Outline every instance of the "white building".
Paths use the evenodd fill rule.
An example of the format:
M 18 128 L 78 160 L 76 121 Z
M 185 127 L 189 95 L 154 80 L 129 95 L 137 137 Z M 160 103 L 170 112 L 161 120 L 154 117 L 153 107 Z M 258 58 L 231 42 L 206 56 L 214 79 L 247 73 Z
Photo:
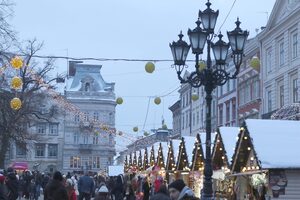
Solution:
M 287 1 L 277 0 L 273 9 L 269 20 L 265 30 L 259 36 L 261 52 L 261 61 L 262 67 L 261 71 L 262 75 L 262 89 L 263 95 L 262 110 L 263 118 L 269 118 L 271 113 L 283 106 L 299 101 L 298 83 L 300 72 L 300 51 L 299 47 L 300 25 L 300 0 L 289 0 Z
M 203 85 L 199 88 L 193 88 L 188 84 L 182 84 L 179 91 L 180 95 L 181 109 L 181 136 L 196 136 L 196 134 L 201 132 L 205 132 L 206 124 L 206 102 L 205 98 L 206 94 Z M 215 131 L 217 127 L 217 112 L 216 114 L 217 106 L 217 101 L 216 97 L 217 91 L 215 89 L 212 95 L 213 96 L 212 105 L 212 131 Z M 196 101 L 192 100 L 192 94 L 197 94 L 199 98 Z M 184 78 L 190 74 L 186 71 Z
M 237 83 L 236 85 L 237 80 L 235 79 L 230 79 L 222 86 L 218 86 L 217 90 L 218 92 L 218 126 L 237 126 L 237 89 L 236 91 Z M 235 66 L 232 60 L 233 59 L 228 59 L 229 64 L 228 62 L 227 70 L 231 75 L 235 73 Z
M 96 172 L 102 170 L 106 170 L 109 165 L 113 163 L 113 158 L 115 154 L 115 143 L 113 134 L 103 128 L 103 124 L 111 129 L 115 127 L 115 104 L 114 83 L 106 83 L 103 79 L 101 73 L 101 65 L 89 65 L 76 62 L 70 62 L 69 71 L 69 76 L 66 85 L 65 97 L 70 103 L 78 108 L 79 111 L 67 113 L 64 123 L 65 125 L 63 159 L 63 171 L 80 171 L 87 170 Z

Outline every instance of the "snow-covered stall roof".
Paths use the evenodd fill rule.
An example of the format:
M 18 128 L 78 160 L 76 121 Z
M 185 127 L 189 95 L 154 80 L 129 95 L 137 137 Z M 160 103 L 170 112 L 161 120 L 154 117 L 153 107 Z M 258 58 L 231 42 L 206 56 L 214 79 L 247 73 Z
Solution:
M 168 154 L 168 144 L 167 142 L 157 142 L 153 144 L 154 148 L 155 161 L 157 160 L 158 152 L 160 143 L 161 143 L 162 147 L 162 151 L 164 159 L 165 164 L 166 163 Z
M 206 133 L 202 132 L 200 133 L 198 134 L 200 134 L 200 138 L 201 140 L 202 146 L 204 157 L 206 156 Z M 211 147 L 211 151 L 213 149 L 214 145 L 213 145 L 215 142 L 215 137 L 216 133 L 212 132 L 211 135 L 211 145 L 212 143 Z
M 232 159 L 234 152 L 237 140 L 237 139 L 239 132 L 239 128 L 237 127 L 221 127 L 219 128 L 220 132 L 223 142 L 224 147 L 226 152 L 226 155 L 229 161 Z
M 186 151 L 189 163 L 190 166 L 192 164 L 193 154 L 193 150 L 195 145 L 194 145 L 196 141 L 196 137 L 190 136 L 185 136 L 183 137 L 185 141 L 185 143 Z
M 300 168 L 300 157 L 299 159 L 300 151 L 299 145 L 300 143 L 300 121 L 276 120 L 264 120 L 246 119 L 246 125 L 253 143 L 254 149 L 256 152 L 258 160 L 260 160 L 262 168 L 268 169 L 273 168 Z

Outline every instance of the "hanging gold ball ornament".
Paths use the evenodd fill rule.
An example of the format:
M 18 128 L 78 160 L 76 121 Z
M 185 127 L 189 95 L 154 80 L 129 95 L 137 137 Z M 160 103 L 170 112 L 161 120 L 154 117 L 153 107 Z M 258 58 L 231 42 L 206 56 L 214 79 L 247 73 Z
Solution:
M 119 97 L 116 99 L 116 103 L 119 105 L 123 104 L 123 98 Z
M 22 87 L 23 83 L 21 78 L 16 76 L 12 78 L 11 83 L 11 87 L 14 89 L 20 89 Z
M 153 73 L 155 69 L 155 66 L 153 62 L 147 62 L 145 66 L 145 71 L 148 73 Z
M 147 136 L 145 137 L 149 136 L 149 133 L 145 131 L 144 134 L 144 136 Z
M 14 110 L 18 110 L 22 107 L 22 103 L 20 99 L 16 97 L 12 99 L 10 103 L 11 108 Z
M 163 124 L 162 127 L 162 129 L 167 130 L 165 129 L 169 129 L 168 128 L 166 124 Z
M 199 61 L 198 65 L 199 71 L 203 71 L 206 67 L 206 63 L 203 61 Z
M 192 98 L 193 101 L 197 101 L 199 99 L 199 95 L 197 93 L 193 93 L 191 98 Z
M 250 61 L 250 66 L 257 71 L 261 70 L 260 69 L 260 62 L 259 58 L 255 56 L 256 57 L 253 57 Z
M 156 97 L 154 100 L 154 102 L 157 106 L 158 105 L 161 103 L 161 98 L 160 97 Z
M 136 132 L 138 132 L 138 127 L 136 126 L 137 127 L 133 127 L 133 131 Z
M 15 56 L 15 57 L 11 59 L 10 64 L 11 64 L 13 68 L 18 69 L 22 68 L 23 64 L 23 59 L 21 57 L 17 56 Z

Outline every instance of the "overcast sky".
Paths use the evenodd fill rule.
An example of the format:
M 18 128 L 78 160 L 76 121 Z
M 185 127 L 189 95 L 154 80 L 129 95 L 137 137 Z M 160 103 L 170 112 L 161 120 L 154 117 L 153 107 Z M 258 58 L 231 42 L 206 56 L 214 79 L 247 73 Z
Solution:
M 78 57 L 116 58 L 151 59 L 172 59 L 168 43 L 176 39 L 180 29 L 186 35 L 187 29 L 195 27 L 199 9 L 204 10 L 206 1 L 198 0 L 87 0 L 16 0 L 15 13 L 11 21 L 14 27 L 19 33 L 19 38 L 23 40 L 35 38 L 45 43 L 44 49 L 39 54 L 46 55 L 56 55 Z M 103 65 L 102 72 L 104 79 L 108 82 L 116 82 L 116 95 L 124 98 L 124 104 L 116 108 L 116 128 L 132 134 L 132 127 L 138 125 L 141 130 L 145 120 L 148 100 L 147 96 L 158 96 L 170 92 L 179 86 L 175 71 L 170 66 L 171 62 L 156 62 L 156 70 L 152 75 L 144 72 L 144 62 L 87 62 Z M 242 23 L 241 28 L 249 30 L 251 38 L 256 35 L 256 29 L 266 25 L 268 16 L 270 16 L 275 0 L 237 0 L 221 31 L 232 30 L 235 26 L 235 22 L 237 15 Z M 168 127 L 172 127 L 172 114 L 167 108 L 179 99 L 178 91 L 169 96 L 165 97 L 161 105 L 157 106 L 151 101 L 149 113 L 145 129 L 157 128 L 161 126 L 162 115 Z M 234 0 L 212 0 L 212 9 L 219 9 L 220 14 L 216 26 L 216 31 L 220 27 L 229 11 Z M 57 60 L 56 65 L 59 72 L 66 71 L 67 65 L 65 60 Z M 193 59 L 193 55 L 189 55 L 189 59 Z M 118 144 L 117 149 L 122 147 Z

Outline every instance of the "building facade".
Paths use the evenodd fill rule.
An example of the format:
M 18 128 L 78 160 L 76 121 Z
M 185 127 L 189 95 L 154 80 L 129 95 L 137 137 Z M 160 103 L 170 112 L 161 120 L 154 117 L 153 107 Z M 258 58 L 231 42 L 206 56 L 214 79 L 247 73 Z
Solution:
M 298 90 L 300 70 L 300 51 L 299 47 L 300 25 L 300 0 L 293 0 L 285 1 L 277 0 L 272 11 L 271 15 L 265 30 L 259 36 L 261 60 L 262 68 L 261 72 L 262 84 L 262 94 L 263 98 L 262 107 L 262 118 L 269 118 L 273 112 L 286 105 L 288 105 L 299 101 L 299 92 Z
M 259 42 L 257 37 L 252 38 L 246 41 L 244 53 L 245 53 L 245 57 L 240 69 L 240 73 L 238 74 L 237 83 L 238 114 L 238 125 L 242 125 L 243 121 L 248 118 L 252 119 L 256 119 L 260 118 L 261 104 L 262 99 L 261 94 L 262 96 L 261 89 L 260 64 L 254 68 L 250 64 L 251 60 L 256 57 L 259 59 L 260 55 L 259 46 Z
M 170 105 L 169 109 L 172 113 L 172 121 L 173 131 L 174 135 L 180 135 L 181 131 L 181 101 L 179 100 L 171 106 Z
M 218 106 L 218 126 L 237 126 L 237 92 L 236 87 L 237 89 L 236 79 L 229 79 L 223 86 L 219 86 L 217 89 L 218 99 L 217 98 Z M 230 74 L 234 74 L 235 72 L 235 66 L 232 60 L 233 59 L 228 59 L 228 63 L 227 70 Z
M 71 62 L 69 68 L 69 76 L 66 84 L 65 99 L 79 109 L 72 113 L 66 113 L 64 124 L 65 129 L 64 134 L 63 163 L 63 171 L 85 171 L 87 170 L 95 172 L 108 169 L 106 168 L 113 163 L 113 158 L 115 155 L 115 143 L 113 134 L 108 133 L 115 127 L 115 104 L 114 83 L 105 83 L 101 74 L 101 65 L 89 65 L 81 63 Z

